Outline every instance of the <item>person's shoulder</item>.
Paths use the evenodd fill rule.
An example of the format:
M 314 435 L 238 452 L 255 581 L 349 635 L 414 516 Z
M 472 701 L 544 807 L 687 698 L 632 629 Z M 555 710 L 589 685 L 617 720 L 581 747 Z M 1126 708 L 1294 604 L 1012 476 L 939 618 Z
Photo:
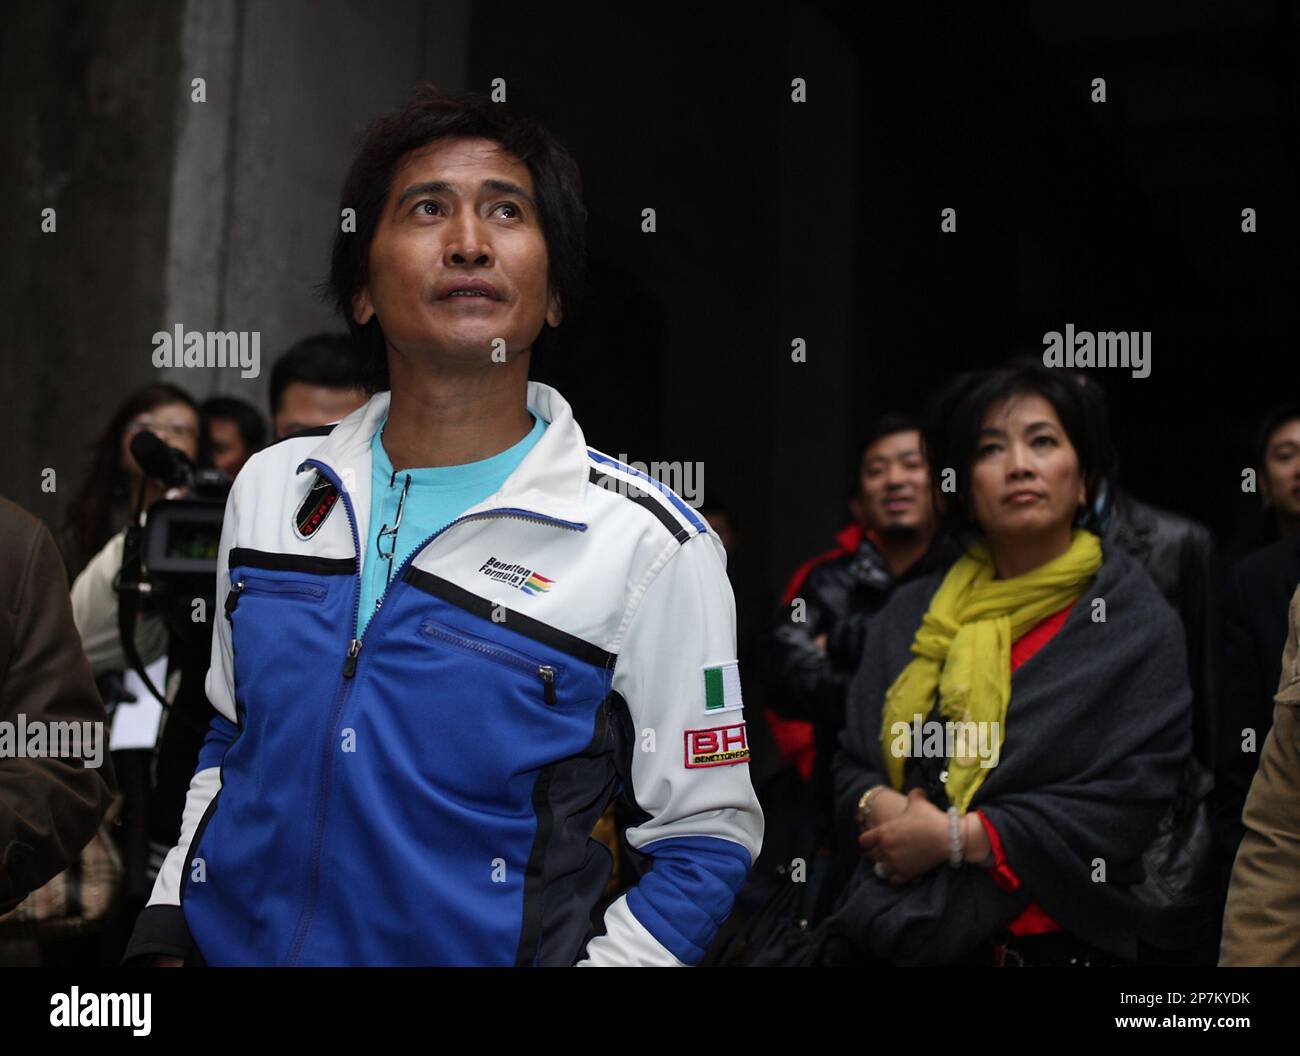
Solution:
M 1154 634 L 1171 634 L 1183 641 L 1183 626 L 1180 617 L 1142 562 L 1120 545 L 1102 540 L 1103 560 L 1087 596 L 1104 599 L 1107 603 L 1108 623 L 1117 627 L 1122 624 L 1128 634 L 1135 634 L 1135 628 L 1144 627 Z M 1117 621 L 1111 618 L 1118 609 L 1136 611 L 1139 619 Z
M 33 540 L 49 530 L 43 521 L 22 507 L 8 499 L 0 497 L 0 546 L 7 561 L 20 553 L 25 554 L 31 547 Z
M 873 617 L 873 623 L 886 626 L 905 624 L 912 625 L 913 631 L 928 608 L 931 600 L 941 585 L 948 570 L 946 566 L 933 569 L 915 578 L 900 584 L 893 589 L 888 600 Z
M 592 491 L 612 496 L 606 509 L 638 518 L 653 537 L 662 539 L 665 532 L 681 546 L 696 536 L 707 535 L 721 548 L 721 541 L 702 516 L 674 490 L 636 466 L 625 463 L 588 446 L 588 479 Z
M 304 459 L 310 455 L 337 426 L 338 422 L 295 432 L 274 441 L 250 456 L 232 482 L 232 489 L 246 490 L 270 479 L 275 487 L 282 487 L 285 474 L 294 475 Z
M 1287 538 L 1247 554 L 1233 565 L 1229 574 L 1247 590 L 1256 586 L 1291 580 L 1300 575 L 1300 536 Z
M 1207 549 L 1213 547 L 1213 537 L 1208 527 L 1200 522 L 1184 515 L 1146 502 L 1126 492 L 1120 492 L 1116 504 L 1118 512 L 1136 528 L 1142 528 L 1171 542 L 1192 544 Z

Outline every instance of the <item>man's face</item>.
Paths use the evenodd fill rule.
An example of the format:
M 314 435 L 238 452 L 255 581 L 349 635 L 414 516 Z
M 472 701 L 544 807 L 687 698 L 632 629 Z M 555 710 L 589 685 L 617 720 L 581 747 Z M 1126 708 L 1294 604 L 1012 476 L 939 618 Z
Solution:
M 545 321 L 556 327 L 562 318 L 559 301 L 548 287 L 549 258 L 535 202 L 532 176 L 525 164 L 488 139 L 461 137 L 441 140 L 407 155 L 397 169 L 369 252 L 369 279 L 354 301 L 355 318 L 363 325 L 377 314 L 390 349 L 416 363 L 491 364 L 499 340 L 508 356 L 530 349 Z
M 251 454 L 235 421 L 227 418 L 209 417 L 208 428 L 213 464 L 233 480 Z
M 860 494 L 851 507 L 861 526 L 883 536 L 909 534 L 929 529 L 933 524 L 934 515 L 927 464 L 922 452 L 919 430 L 906 430 L 881 437 L 872 443 L 863 454 L 860 471 Z
M 282 392 L 273 423 L 277 440 L 301 430 L 339 421 L 367 401 L 366 392 L 357 388 L 336 388 L 295 381 L 289 383 Z
M 1270 437 L 1265 454 L 1264 494 L 1277 508 L 1282 515 L 1290 520 L 1300 522 L 1300 418 L 1285 423 L 1275 430 Z

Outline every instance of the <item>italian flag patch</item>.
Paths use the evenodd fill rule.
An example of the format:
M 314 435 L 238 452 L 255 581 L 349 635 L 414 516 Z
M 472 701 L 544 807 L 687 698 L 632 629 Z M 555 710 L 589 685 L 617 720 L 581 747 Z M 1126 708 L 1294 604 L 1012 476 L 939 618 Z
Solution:
M 705 711 L 709 713 L 738 710 L 743 707 L 738 665 L 737 661 L 703 668 L 705 688 Z

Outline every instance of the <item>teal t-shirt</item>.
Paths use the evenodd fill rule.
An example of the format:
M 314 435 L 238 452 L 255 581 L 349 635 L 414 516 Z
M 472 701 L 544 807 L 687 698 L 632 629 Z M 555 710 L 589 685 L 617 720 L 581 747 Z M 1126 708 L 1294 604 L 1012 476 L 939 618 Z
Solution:
M 530 410 L 534 420 L 532 430 L 516 444 L 489 458 L 456 466 L 406 469 L 395 473 L 382 441 L 383 419 L 372 439 L 372 495 L 369 537 L 362 563 L 360 607 L 358 613 L 357 638 L 361 638 L 391 579 L 403 563 L 427 538 L 498 490 L 540 438 L 548 424 Z M 398 506 L 408 476 L 410 481 L 396 535 L 381 535 L 381 530 L 396 524 Z M 381 553 L 392 553 L 391 559 L 381 557 Z

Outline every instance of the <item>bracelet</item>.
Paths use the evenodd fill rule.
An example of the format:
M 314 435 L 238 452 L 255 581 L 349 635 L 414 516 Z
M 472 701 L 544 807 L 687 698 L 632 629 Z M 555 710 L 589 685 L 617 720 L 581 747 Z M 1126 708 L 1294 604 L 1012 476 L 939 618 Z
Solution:
M 964 860 L 964 842 L 961 827 L 961 814 L 956 806 L 950 806 L 947 811 L 948 817 L 949 839 L 949 865 L 954 869 L 960 868 Z
M 884 785 L 876 785 L 866 790 L 859 800 L 857 810 L 857 819 L 859 831 L 865 831 L 874 802 L 874 797 L 884 790 Z

